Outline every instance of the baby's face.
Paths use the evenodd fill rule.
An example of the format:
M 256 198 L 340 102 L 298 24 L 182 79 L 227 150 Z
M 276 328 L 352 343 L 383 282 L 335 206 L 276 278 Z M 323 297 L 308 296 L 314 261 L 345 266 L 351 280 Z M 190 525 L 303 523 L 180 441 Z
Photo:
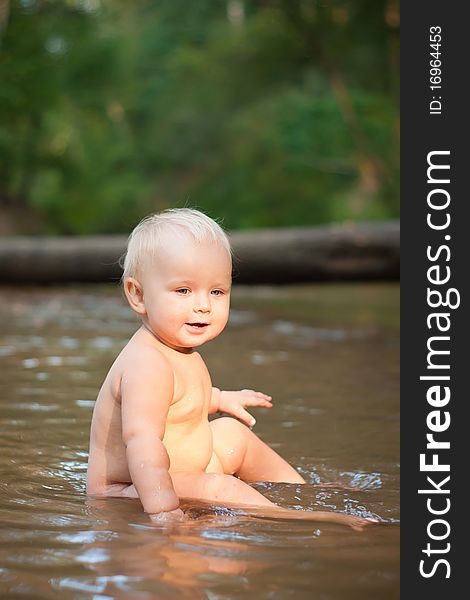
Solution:
M 145 309 L 144 322 L 159 340 L 168 346 L 181 351 L 186 351 L 212 339 L 221 333 L 227 323 L 229 311 L 232 266 L 230 256 L 220 243 L 206 242 L 198 244 L 184 236 L 170 239 L 158 253 L 158 259 L 151 262 L 143 269 L 141 278 Z

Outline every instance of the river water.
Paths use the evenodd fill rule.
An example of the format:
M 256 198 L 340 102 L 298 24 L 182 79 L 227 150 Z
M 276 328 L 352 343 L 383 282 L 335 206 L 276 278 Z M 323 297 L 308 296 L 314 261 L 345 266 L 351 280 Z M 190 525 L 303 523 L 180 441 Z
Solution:
M 308 485 L 260 483 L 255 487 L 279 505 L 292 508 L 331 510 L 379 517 L 380 523 L 359 533 L 343 526 L 252 517 L 217 508 L 185 504 L 193 518 L 186 524 L 159 526 L 151 525 L 137 500 L 116 499 L 94 500 L 86 498 L 85 485 L 89 427 L 94 400 L 108 368 L 138 324 L 116 287 L 0 288 L 0 532 L 0 594 L 1 598 L 116 599 L 279 599 L 358 600 L 399 598 L 399 289 L 397 284 L 329 284 L 279 287 L 235 287 L 230 322 L 224 333 L 201 350 L 216 386 L 226 389 L 254 388 L 273 395 L 273 409 L 251 409 L 257 420 L 255 432 L 303 473 Z

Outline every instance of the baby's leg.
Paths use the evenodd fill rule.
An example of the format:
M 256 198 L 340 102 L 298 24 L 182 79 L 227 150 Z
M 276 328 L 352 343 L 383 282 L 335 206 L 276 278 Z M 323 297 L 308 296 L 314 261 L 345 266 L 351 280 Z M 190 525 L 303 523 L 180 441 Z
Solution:
M 295 483 L 306 483 L 299 473 L 271 448 L 262 441 L 249 429 L 237 420 L 230 417 L 222 417 L 211 422 L 214 450 L 222 465 L 225 474 L 236 475 L 245 481 L 265 481 Z
M 274 504 L 246 483 L 235 477 L 221 473 L 185 472 L 169 472 L 176 493 L 179 498 L 191 498 L 211 502 L 215 501 L 222 504 L 260 506 L 275 506 Z M 138 492 L 133 484 L 116 484 L 107 486 L 101 493 L 94 494 L 95 496 L 139 498 Z
M 334 512 L 293 510 L 277 506 L 247 484 L 233 476 L 224 474 L 212 473 L 186 473 L 178 472 L 170 474 L 174 485 L 175 491 L 180 498 L 192 498 L 240 509 L 246 514 L 266 518 L 305 520 L 310 521 L 335 523 L 349 526 L 356 530 L 361 530 L 365 526 L 371 524 L 374 520 Z
M 360 530 L 365 526 L 371 524 L 373 520 L 340 513 L 320 511 L 307 511 L 287 509 L 277 506 L 247 484 L 233 476 L 224 474 L 204 473 L 191 473 L 177 472 L 170 473 L 176 493 L 179 498 L 195 499 L 241 509 L 244 513 L 260 517 L 302 520 L 337 523 L 349 526 L 356 530 Z M 138 493 L 133 484 L 117 484 L 109 486 L 96 496 L 139 498 Z
M 228 505 L 246 505 L 264 507 L 275 505 L 253 488 L 239 479 L 230 475 L 215 473 L 203 473 L 175 472 L 170 474 L 176 494 L 180 498 L 191 498 Z

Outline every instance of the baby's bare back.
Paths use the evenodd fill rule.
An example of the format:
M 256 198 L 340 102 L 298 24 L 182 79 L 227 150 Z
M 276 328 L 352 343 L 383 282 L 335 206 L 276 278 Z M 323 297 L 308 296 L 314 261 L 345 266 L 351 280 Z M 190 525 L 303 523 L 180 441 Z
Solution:
M 170 462 L 169 472 L 204 472 L 212 457 L 212 435 L 208 420 L 208 412 L 212 389 L 210 376 L 200 355 L 196 352 L 185 354 L 167 348 L 155 340 L 151 339 L 145 330 L 139 330 L 122 351 L 111 368 L 100 390 L 93 413 L 90 437 L 90 449 L 87 488 L 90 494 L 105 492 L 107 488 L 132 482 L 126 454 L 126 448 L 123 438 L 122 393 L 122 383 L 137 363 L 141 363 L 143 356 L 154 358 L 156 363 L 163 360 L 172 369 L 174 382 L 173 393 L 165 418 L 163 444 L 168 454 Z M 128 410 L 132 410 L 132 398 L 126 398 Z M 142 461 L 151 458 L 142 456 Z

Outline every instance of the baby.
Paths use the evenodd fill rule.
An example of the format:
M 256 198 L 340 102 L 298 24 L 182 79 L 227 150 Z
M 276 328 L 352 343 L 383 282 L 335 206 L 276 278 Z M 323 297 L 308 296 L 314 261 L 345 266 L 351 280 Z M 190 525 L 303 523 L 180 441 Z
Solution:
M 265 515 L 345 523 L 359 529 L 370 520 L 332 512 L 296 511 L 276 506 L 246 482 L 262 481 L 304 483 L 300 474 L 238 419 L 254 426 L 255 421 L 244 408 L 248 406 L 272 407 L 271 397 L 252 390 L 222 391 L 213 386 L 206 366 L 196 348 L 219 335 L 228 321 L 232 267 L 230 242 L 219 225 L 201 212 L 191 209 L 170 209 L 144 219 L 131 234 L 124 263 L 123 285 L 126 297 L 132 309 L 140 316 L 142 324 L 114 362 L 99 392 L 92 418 L 86 492 L 91 495 L 139 498 L 145 511 L 153 521 L 184 519 L 179 499 L 190 498 L 229 506 L 248 507 Z M 219 411 L 233 415 L 208 422 L 208 415 Z

